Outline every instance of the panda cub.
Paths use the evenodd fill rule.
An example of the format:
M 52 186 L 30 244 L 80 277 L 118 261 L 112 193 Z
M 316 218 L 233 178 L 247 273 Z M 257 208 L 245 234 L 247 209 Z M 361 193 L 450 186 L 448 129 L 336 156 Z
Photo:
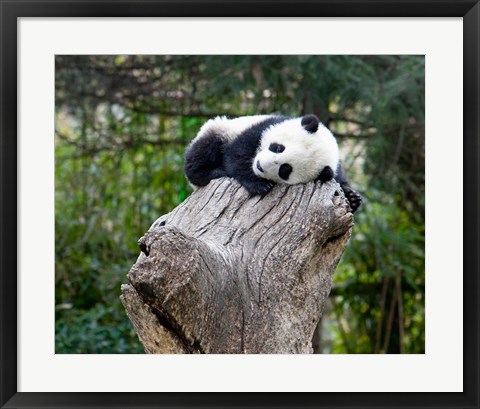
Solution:
M 270 115 L 258 115 L 229 119 L 225 117 L 217 117 L 206 122 L 185 152 L 185 170 L 188 180 L 195 186 L 205 186 L 213 179 L 226 176 L 236 179 L 252 195 L 266 195 L 276 183 L 295 184 L 318 180 L 326 182 L 334 178 L 342 188 L 353 212 L 357 210 L 361 202 L 361 196 L 351 188 L 342 173 L 338 147 L 335 137 L 319 120 L 314 114 L 301 117 L 290 117 Z

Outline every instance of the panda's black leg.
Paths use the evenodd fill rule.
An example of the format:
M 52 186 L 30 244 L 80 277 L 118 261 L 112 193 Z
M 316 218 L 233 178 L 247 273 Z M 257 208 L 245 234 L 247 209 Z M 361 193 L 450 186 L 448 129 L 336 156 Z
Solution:
M 204 186 L 208 184 L 210 180 L 226 176 L 226 172 L 223 168 L 223 152 L 224 140 L 216 134 L 211 133 L 194 142 L 187 150 L 185 154 L 185 172 L 188 179 L 191 183 L 197 186 Z
M 349 203 L 352 213 L 355 213 L 359 207 L 362 201 L 361 195 L 351 188 L 344 175 L 342 169 L 341 164 L 339 163 L 335 177 L 335 179 L 340 185 Z
M 333 179 L 334 177 L 334 173 L 331 167 L 329 166 L 325 166 L 317 178 L 317 180 L 319 180 L 323 183 L 327 182 Z
M 264 196 L 272 189 L 275 184 L 274 182 L 257 176 L 253 170 L 253 161 L 256 155 L 257 150 L 259 146 L 262 133 L 261 130 L 265 127 L 267 122 L 261 122 L 259 130 L 254 126 L 248 129 L 232 142 L 225 146 L 224 155 L 224 168 L 229 176 L 235 179 L 248 191 L 251 196 L 259 195 Z
M 224 169 L 220 168 L 215 168 L 217 169 L 213 169 L 210 173 L 210 177 L 211 179 L 215 179 L 227 176 L 227 175 Z
M 352 189 L 348 183 L 343 183 L 345 184 L 341 184 L 342 190 L 343 190 L 346 197 L 349 202 L 352 213 L 355 213 L 359 207 L 362 201 L 362 199 L 361 195 Z
M 274 186 L 275 182 L 265 179 L 256 177 L 254 178 L 237 178 L 240 184 L 248 191 L 251 196 L 261 195 L 262 196 L 266 195 Z

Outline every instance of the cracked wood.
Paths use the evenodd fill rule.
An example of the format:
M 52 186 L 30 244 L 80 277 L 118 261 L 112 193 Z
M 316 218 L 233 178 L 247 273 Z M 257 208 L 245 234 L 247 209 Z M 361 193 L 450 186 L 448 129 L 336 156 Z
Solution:
M 331 288 L 333 273 L 351 233 L 353 216 L 341 189 L 335 181 L 325 183 L 315 182 L 299 185 L 278 185 L 264 197 L 251 197 L 234 179 L 222 178 L 211 182 L 205 187 L 197 190 L 170 213 L 160 217 L 139 241 L 142 252 L 128 274 L 129 284 L 123 285 L 121 298 L 130 319 L 147 353 L 312 353 L 311 340 Z

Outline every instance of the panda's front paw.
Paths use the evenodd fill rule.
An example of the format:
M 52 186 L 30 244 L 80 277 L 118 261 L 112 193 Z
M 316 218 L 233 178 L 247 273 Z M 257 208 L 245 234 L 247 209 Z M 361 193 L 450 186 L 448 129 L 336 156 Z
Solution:
M 347 200 L 348 200 L 353 213 L 357 212 L 356 211 L 359 207 L 362 201 L 362 198 L 360 194 L 356 192 L 352 189 L 348 189 L 345 193 Z
M 323 183 L 325 183 L 333 179 L 334 177 L 334 173 L 331 167 L 329 166 L 325 166 L 319 175 L 317 179 L 318 180 L 319 180 Z
M 259 195 L 262 196 L 266 195 L 269 191 L 271 191 L 275 184 L 274 182 L 269 180 L 264 179 L 258 181 L 249 183 L 245 185 L 244 185 L 248 192 L 253 196 Z

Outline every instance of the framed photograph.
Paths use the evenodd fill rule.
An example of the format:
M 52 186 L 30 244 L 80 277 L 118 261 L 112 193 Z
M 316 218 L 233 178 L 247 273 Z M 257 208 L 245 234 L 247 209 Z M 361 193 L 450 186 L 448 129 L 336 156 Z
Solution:
M 479 1 L 438 0 L 414 3 L 406 1 L 209 2 L 63 1 L 19 2 L 0 0 L 1 26 L 1 287 L 0 402 L 1 408 L 56 407 L 180 408 L 185 407 L 478 407 L 478 265 Z M 322 148 L 309 140 L 303 157 L 284 155 L 296 144 L 290 140 L 297 130 L 302 136 L 335 135 L 340 150 L 341 166 L 334 146 L 313 176 L 305 170 L 308 153 Z M 208 145 L 203 153 L 192 152 L 194 136 L 222 144 L 207 183 L 201 162 L 218 154 Z M 157 269 L 177 256 L 178 282 L 148 275 L 149 262 Z M 243 153 L 249 145 L 255 169 L 249 178 L 233 169 L 238 149 Z M 231 277 L 223 264 L 244 239 L 252 253 L 239 254 Z M 309 215 L 308 206 L 316 200 L 316 185 L 333 197 Z M 245 215 L 235 203 L 247 200 L 263 204 Z M 333 205 L 343 224 L 324 227 Z M 173 241 L 158 241 L 156 229 L 170 232 Z M 192 270 L 198 264 L 205 274 L 196 282 Z M 178 291 L 187 275 L 192 283 L 183 294 Z M 247 272 L 256 262 L 262 268 L 260 276 Z M 245 290 L 229 292 L 226 280 Z M 164 286 L 165 299 L 160 299 L 155 286 Z M 241 136 L 243 143 L 224 142 Z M 195 223 L 198 208 L 204 220 Z M 236 274 L 244 263 L 246 274 Z M 223 137 L 214 138 L 218 126 Z M 201 291 L 213 293 L 203 300 Z

